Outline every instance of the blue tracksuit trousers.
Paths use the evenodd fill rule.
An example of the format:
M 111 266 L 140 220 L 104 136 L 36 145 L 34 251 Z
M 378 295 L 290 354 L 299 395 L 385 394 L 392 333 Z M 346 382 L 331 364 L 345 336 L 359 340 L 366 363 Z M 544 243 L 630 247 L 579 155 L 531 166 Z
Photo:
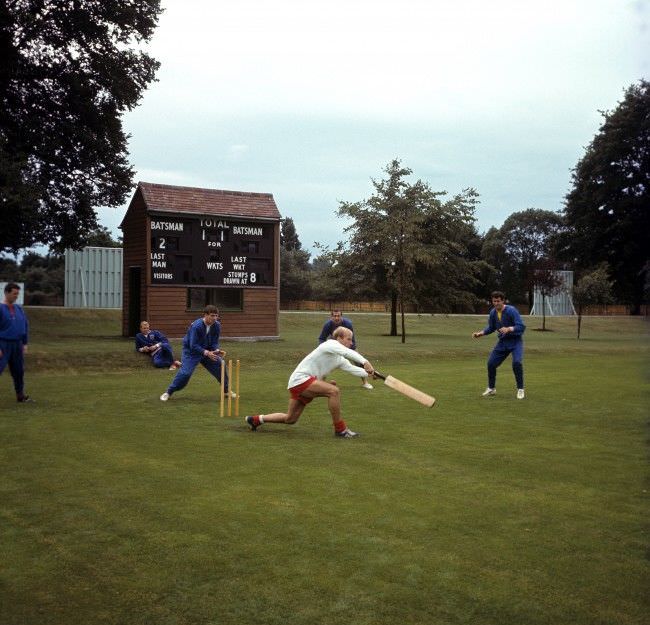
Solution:
M 159 350 L 155 352 L 152 358 L 153 365 L 158 368 L 166 368 L 170 367 L 173 362 L 173 353 L 171 347 L 167 344 L 163 344 Z
M 12 340 L 0 339 L 0 349 L 2 352 L 0 359 L 0 375 L 8 364 L 9 370 L 13 380 L 15 391 L 17 395 L 22 395 L 24 388 L 24 366 L 23 345 L 21 340 Z
M 167 391 L 170 395 L 175 392 L 184 388 L 188 383 L 196 367 L 201 363 L 221 384 L 221 364 L 222 360 L 220 357 L 216 362 L 207 357 L 194 355 L 188 350 L 184 348 L 182 352 L 182 365 L 175 376 Z M 228 380 L 227 373 L 225 373 L 224 391 L 228 393 Z
M 495 388 L 497 369 L 507 357 L 510 354 L 512 354 L 512 366 L 518 389 L 524 389 L 523 368 L 523 340 L 518 340 L 506 346 L 502 344 L 502 341 L 498 341 L 490 355 L 487 363 L 488 373 L 488 388 Z

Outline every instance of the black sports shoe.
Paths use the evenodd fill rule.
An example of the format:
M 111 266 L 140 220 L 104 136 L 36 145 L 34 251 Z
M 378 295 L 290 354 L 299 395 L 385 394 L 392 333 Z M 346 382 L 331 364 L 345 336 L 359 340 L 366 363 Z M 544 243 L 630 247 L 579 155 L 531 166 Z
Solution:
M 23 396 L 17 397 L 17 402 L 22 403 L 30 403 L 35 401 L 29 397 L 26 395 L 21 395 Z
M 245 421 L 250 429 L 250 430 L 254 432 L 261 424 L 257 425 L 255 425 L 254 420 L 254 416 L 245 416 Z

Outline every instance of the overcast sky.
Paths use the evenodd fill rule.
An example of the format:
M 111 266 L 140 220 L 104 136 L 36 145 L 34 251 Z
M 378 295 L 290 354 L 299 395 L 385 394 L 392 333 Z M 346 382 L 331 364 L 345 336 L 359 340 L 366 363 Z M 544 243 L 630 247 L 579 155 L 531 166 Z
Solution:
M 344 238 L 344 223 L 334 215 L 340 201 L 358 201 L 372 194 L 371 178 L 381 178 L 385 165 L 395 157 L 434 189 L 454 194 L 469 186 L 479 191 L 481 203 L 476 213 L 478 231 L 501 225 L 510 213 L 532 207 L 558 211 L 570 186 L 570 173 L 603 121 L 598 111 L 615 109 L 627 86 L 650 74 L 650 0 L 491 0 L 331 0 L 327 2 L 303 0 L 163 0 L 164 11 L 148 51 L 162 63 L 156 83 L 146 91 L 139 107 L 124 118 L 137 181 L 272 193 L 282 215 L 293 218 L 303 245 L 309 249 L 316 240 L 331 246 Z M 116 234 L 127 206 L 100 210 L 101 222 Z

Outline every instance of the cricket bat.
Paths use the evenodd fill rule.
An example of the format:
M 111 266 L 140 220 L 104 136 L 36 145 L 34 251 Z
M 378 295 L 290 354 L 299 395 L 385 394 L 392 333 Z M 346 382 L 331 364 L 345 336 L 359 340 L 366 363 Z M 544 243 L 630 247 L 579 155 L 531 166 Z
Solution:
M 374 376 L 383 380 L 387 386 L 427 407 L 433 407 L 436 401 L 435 398 L 399 380 L 390 375 L 385 376 L 375 371 Z

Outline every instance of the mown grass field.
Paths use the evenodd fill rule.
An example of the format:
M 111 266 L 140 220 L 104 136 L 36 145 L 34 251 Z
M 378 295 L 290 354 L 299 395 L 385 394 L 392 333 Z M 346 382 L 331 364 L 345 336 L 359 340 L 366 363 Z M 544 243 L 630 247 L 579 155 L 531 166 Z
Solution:
M 509 360 L 499 370 L 497 397 L 484 399 L 485 361 L 495 338 L 470 339 L 470 332 L 484 326 L 484 317 L 408 316 L 406 345 L 388 336 L 386 315 L 352 315 L 361 350 L 381 372 L 392 374 L 438 397 L 438 405 L 430 411 L 376 382 L 374 391 L 363 391 L 354 377 L 338 373 L 346 421 L 362 435 L 354 440 L 334 439 L 324 400 L 314 401 L 296 426 L 268 426 L 251 434 L 240 420 L 218 417 L 218 387 L 204 370 L 197 371 L 189 386 L 164 405 L 158 398 L 174 373 L 155 369 L 120 336 L 118 312 L 27 308 L 33 329 L 26 390 L 37 400 L 35 404 L 16 405 L 8 372 L 0 377 L 0 622 L 4 625 L 94 624 L 191 625 L 612 624 L 647 624 L 650 571 L 648 560 L 648 399 L 648 322 L 631 318 L 585 319 L 581 341 L 575 339 L 575 319 L 548 319 L 552 332 L 535 332 L 539 320 L 527 318 L 525 367 L 527 399 L 517 402 Z M 315 342 L 325 315 L 282 313 L 282 341 L 270 343 L 223 343 L 229 357 L 241 359 L 241 414 L 285 410 L 287 376 Z

